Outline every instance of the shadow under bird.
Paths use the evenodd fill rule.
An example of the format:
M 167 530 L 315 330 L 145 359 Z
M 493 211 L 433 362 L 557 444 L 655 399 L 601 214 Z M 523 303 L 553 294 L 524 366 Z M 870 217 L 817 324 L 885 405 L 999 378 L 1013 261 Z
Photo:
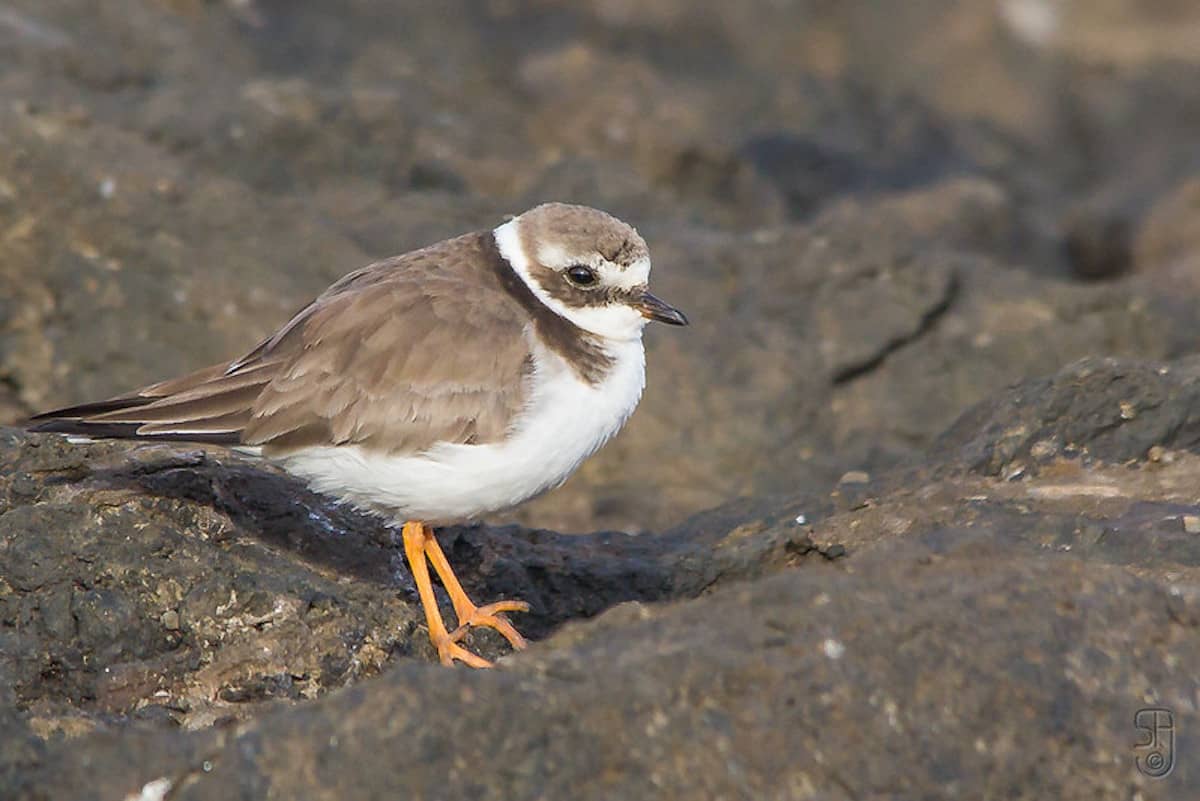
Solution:
M 267 339 L 239 358 L 110 399 L 46 412 L 32 418 L 32 429 L 86 437 L 221 444 L 273 460 L 317 490 L 402 525 L 402 539 L 427 620 L 430 637 L 442 663 L 487 667 L 491 664 L 459 643 L 470 627 L 493 627 L 518 649 L 526 643 L 503 613 L 529 610 L 525 602 L 509 599 L 477 607 L 463 590 L 430 528 L 509 508 L 558 485 L 620 429 L 638 403 L 645 383 L 642 329 L 651 320 L 686 326 L 684 314 L 648 292 L 650 258 L 646 244 L 633 227 L 597 209 L 551 202 L 534 208 L 488 231 L 468 234 L 369 265 L 340 279 Z M 443 622 L 431 584 L 430 564 L 448 593 L 458 622 L 453 630 Z

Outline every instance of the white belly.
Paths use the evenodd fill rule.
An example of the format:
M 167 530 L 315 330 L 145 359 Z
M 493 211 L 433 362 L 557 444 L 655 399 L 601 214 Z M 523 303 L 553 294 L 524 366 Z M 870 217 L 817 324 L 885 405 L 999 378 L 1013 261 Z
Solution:
M 339 498 L 361 508 L 401 520 L 412 519 L 436 524 L 465 520 L 510 507 L 561 484 L 587 458 L 619 430 L 638 403 L 644 386 L 644 350 L 639 339 L 608 347 L 616 362 L 605 380 L 596 386 L 588 385 L 556 354 L 543 350 L 536 354 L 531 396 L 525 412 L 518 419 L 510 436 L 502 442 L 479 445 L 441 444 L 418 456 L 389 456 L 368 452 L 357 446 L 330 446 L 309 448 L 279 459 L 285 469 L 307 480 L 313 489 Z

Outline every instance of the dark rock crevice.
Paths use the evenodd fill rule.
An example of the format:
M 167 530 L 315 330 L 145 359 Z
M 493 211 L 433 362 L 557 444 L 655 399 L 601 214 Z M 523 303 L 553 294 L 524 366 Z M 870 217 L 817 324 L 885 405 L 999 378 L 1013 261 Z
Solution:
M 885 343 L 877 353 L 860 362 L 839 367 L 832 375 L 832 382 L 834 386 L 851 382 L 880 366 L 889 356 L 919 340 L 924 336 L 932 332 L 941 317 L 951 308 L 959 291 L 959 282 L 956 275 L 951 275 L 945 286 L 944 293 L 930 308 L 921 315 L 917 326 L 912 332 L 897 337 Z

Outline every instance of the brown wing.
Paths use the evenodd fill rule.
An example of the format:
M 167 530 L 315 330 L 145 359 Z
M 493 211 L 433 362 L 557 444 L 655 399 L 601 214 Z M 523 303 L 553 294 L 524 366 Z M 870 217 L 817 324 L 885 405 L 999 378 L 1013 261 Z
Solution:
M 268 455 L 311 445 L 357 444 L 392 453 L 416 453 L 438 442 L 483 443 L 501 439 L 524 404 L 531 361 L 521 311 L 488 272 L 478 270 L 477 248 L 465 238 L 377 264 L 341 280 L 245 357 L 107 401 L 48 412 L 35 418 L 35 429 L 104 437 L 127 437 L 261 446 Z

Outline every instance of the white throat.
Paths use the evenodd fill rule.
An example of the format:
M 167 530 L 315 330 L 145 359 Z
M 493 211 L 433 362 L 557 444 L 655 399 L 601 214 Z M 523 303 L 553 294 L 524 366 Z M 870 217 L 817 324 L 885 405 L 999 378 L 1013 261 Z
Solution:
M 648 321 L 636 310 L 625 304 L 584 307 L 569 307 L 549 294 L 531 274 L 529 262 L 518 227 L 519 217 L 498 226 L 493 232 L 499 252 L 539 301 L 556 313 L 584 330 L 604 338 L 621 341 L 640 339 L 644 327 Z

